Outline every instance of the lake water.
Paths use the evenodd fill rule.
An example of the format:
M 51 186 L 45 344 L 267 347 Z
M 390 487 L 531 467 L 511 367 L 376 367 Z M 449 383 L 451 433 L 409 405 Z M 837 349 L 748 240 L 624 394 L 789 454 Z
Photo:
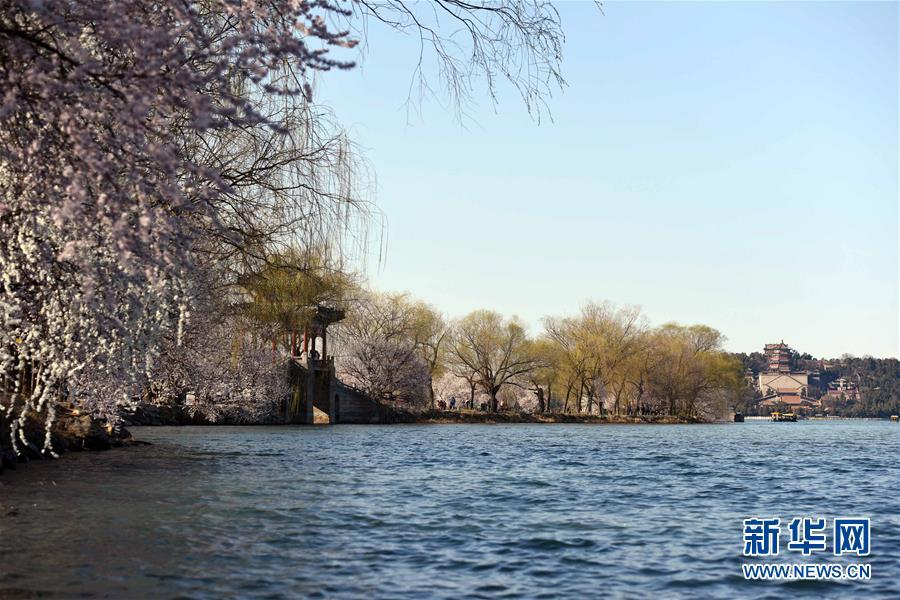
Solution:
M 750 422 L 739 424 L 667 426 L 516 425 L 135 428 L 134 434 L 154 445 L 99 453 L 68 454 L 56 462 L 33 462 L 0 478 L 0 598 L 73 596 L 122 598 L 441 597 L 572 597 L 673 598 L 900 597 L 900 425 L 873 421 L 807 422 L 790 423 Z M 872 517 L 872 579 L 867 582 L 749 582 L 742 577 L 742 519 L 752 516 L 828 516 Z M 830 550 L 810 560 L 848 563 L 864 559 L 830 556 Z M 799 553 L 786 552 L 783 532 L 781 561 L 804 562 Z

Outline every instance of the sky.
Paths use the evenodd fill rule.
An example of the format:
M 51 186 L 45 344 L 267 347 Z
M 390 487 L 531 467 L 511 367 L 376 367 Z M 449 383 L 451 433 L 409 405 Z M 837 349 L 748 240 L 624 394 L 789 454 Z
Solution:
M 327 73 L 316 82 L 317 100 L 332 107 L 376 174 L 375 198 L 386 219 L 384 261 L 370 261 L 367 274 L 374 287 L 387 291 L 408 291 L 454 317 L 482 307 L 520 316 L 537 332 L 543 316 L 574 314 L 588 299 L 641 306 L 651 322 L 707 323 L 726 334 L 728 350 L 751 352 L 782 339 L 798 350 L 820 357 L 900 355 L 900 251 L 898 209 L 898 29 L 898 3 L 604 3 L 603 15 L 588 2 L 558 2 L 566 38 L 562 67 L 568 85 L 547 102 L 553 118 L 531 119 L 514 89 L 501 88 L 499 105 L 493 106 L 484 88 L 477 88 L 462 120 L 440 94 L 407 103 L 419 45 L 411 36 L 372 26 L 361 65 L 352 71 Z

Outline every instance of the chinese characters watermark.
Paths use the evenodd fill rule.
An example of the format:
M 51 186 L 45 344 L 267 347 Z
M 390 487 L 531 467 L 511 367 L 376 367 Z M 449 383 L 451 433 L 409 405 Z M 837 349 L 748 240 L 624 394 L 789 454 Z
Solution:
M 865 557 L 871 554 L 871 534 L 870 519 L 866 517 L 835 517 L 829 530 L 827 518 L 797 517 L 789 521 L 786 529 L 789 537 L 785 548 L 806 557 L 829 550 L 829 531 L 831 555 L 836 556 L 848 556 Z M 869 579 L 871 575 L 871 564 L 853 564 L 845 565 L 827 564 L 742 564 L 745 579 Z M 743 520 L 743 555 L 747 557 L 779 557 L 781 545 L 782 521 L 777 517 L 754 517 Z

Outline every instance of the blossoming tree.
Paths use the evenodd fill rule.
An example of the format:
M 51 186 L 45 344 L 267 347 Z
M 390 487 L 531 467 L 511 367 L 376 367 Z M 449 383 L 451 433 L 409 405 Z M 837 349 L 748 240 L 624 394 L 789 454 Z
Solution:
M 352 67 L 346 53 L 364 20 L 415 33 L 439 63 L 438 71 L 455 98 L 463 97 L 481 75 L 493 96 L 498 72 L 519 91 L 529 107 L 538 105 L 552 85 L 563 83 L 559 75 L 561 32 L 553 7 L 544 1 L 483 3 L 439 0 L 429 7 L 399 2 L 283 0 L 176 2 L 170 0 L 70 1 L 6 0 L 0 13 L 0 378 L 0 415 L 11 421 L 14 444 L 28 417 L 52 422 L 58 401 L 80 401 L 77 394 L 128 395 L 138 379 L 153 371 L 153 361 L 164 335 L 174 332 L 176 341 L 193 310 L 198 282 L 234 283 L 243 271 L 258 271 L 272 252 L 298 242 L 338 251 L 356 219 L 368 218 L 349 141 L 310 100 L 311 74 Z M 467 43 L 458 43 L 457 30 L 467 34 Z
M 92 372 L 125 381 L 146 370 L 161 332 L 188 317 L 192 278 L 201 250 L 223 255 L 230 249 L 246 250 L 266 229 L 285 229 L 309 201 L 309 195 L 268 193 L 265 188 L 282 189 L 270 176 L 302 178 L 302 173 L 251 162 L 253 157 L 303 148 L 303 130 L 286 133 L 282 117 L 306 104 L 304 82 L 308 73 L 351 66 L 328 57 L 329 48 L 353 46 L 346 33 L 334 33 L 325 25 L 328 14 L 342 12 L 330 3 L 282 2 L 235 3 L 223 0 L 200 3 L 122 1 L 112 8 L 105 0 L 47 3 L 14 0 L 5 4 L 0 20 L 0 316 L 0 373 L 4 374 L 3 408 L 16 430 L 32 412 L 52 420 L 55 399 L 72 391 L 62 385 L 89 368 Z

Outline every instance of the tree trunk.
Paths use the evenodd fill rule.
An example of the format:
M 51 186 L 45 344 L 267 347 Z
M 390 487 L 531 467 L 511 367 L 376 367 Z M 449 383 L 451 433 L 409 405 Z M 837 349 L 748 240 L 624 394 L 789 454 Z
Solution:
M 499 393 L 499 388 L 491 388 L 490 399 L 490 403 L 489 408 L 490 412 L 497 412 L 498 403 L 497 396 L 498 391 Z
M 544 392 L 542 387 L 536 384 L 535 389 L 536 393 L 538 402 L 538 409 L 539 413 L 544 413 L 545 411 Z

